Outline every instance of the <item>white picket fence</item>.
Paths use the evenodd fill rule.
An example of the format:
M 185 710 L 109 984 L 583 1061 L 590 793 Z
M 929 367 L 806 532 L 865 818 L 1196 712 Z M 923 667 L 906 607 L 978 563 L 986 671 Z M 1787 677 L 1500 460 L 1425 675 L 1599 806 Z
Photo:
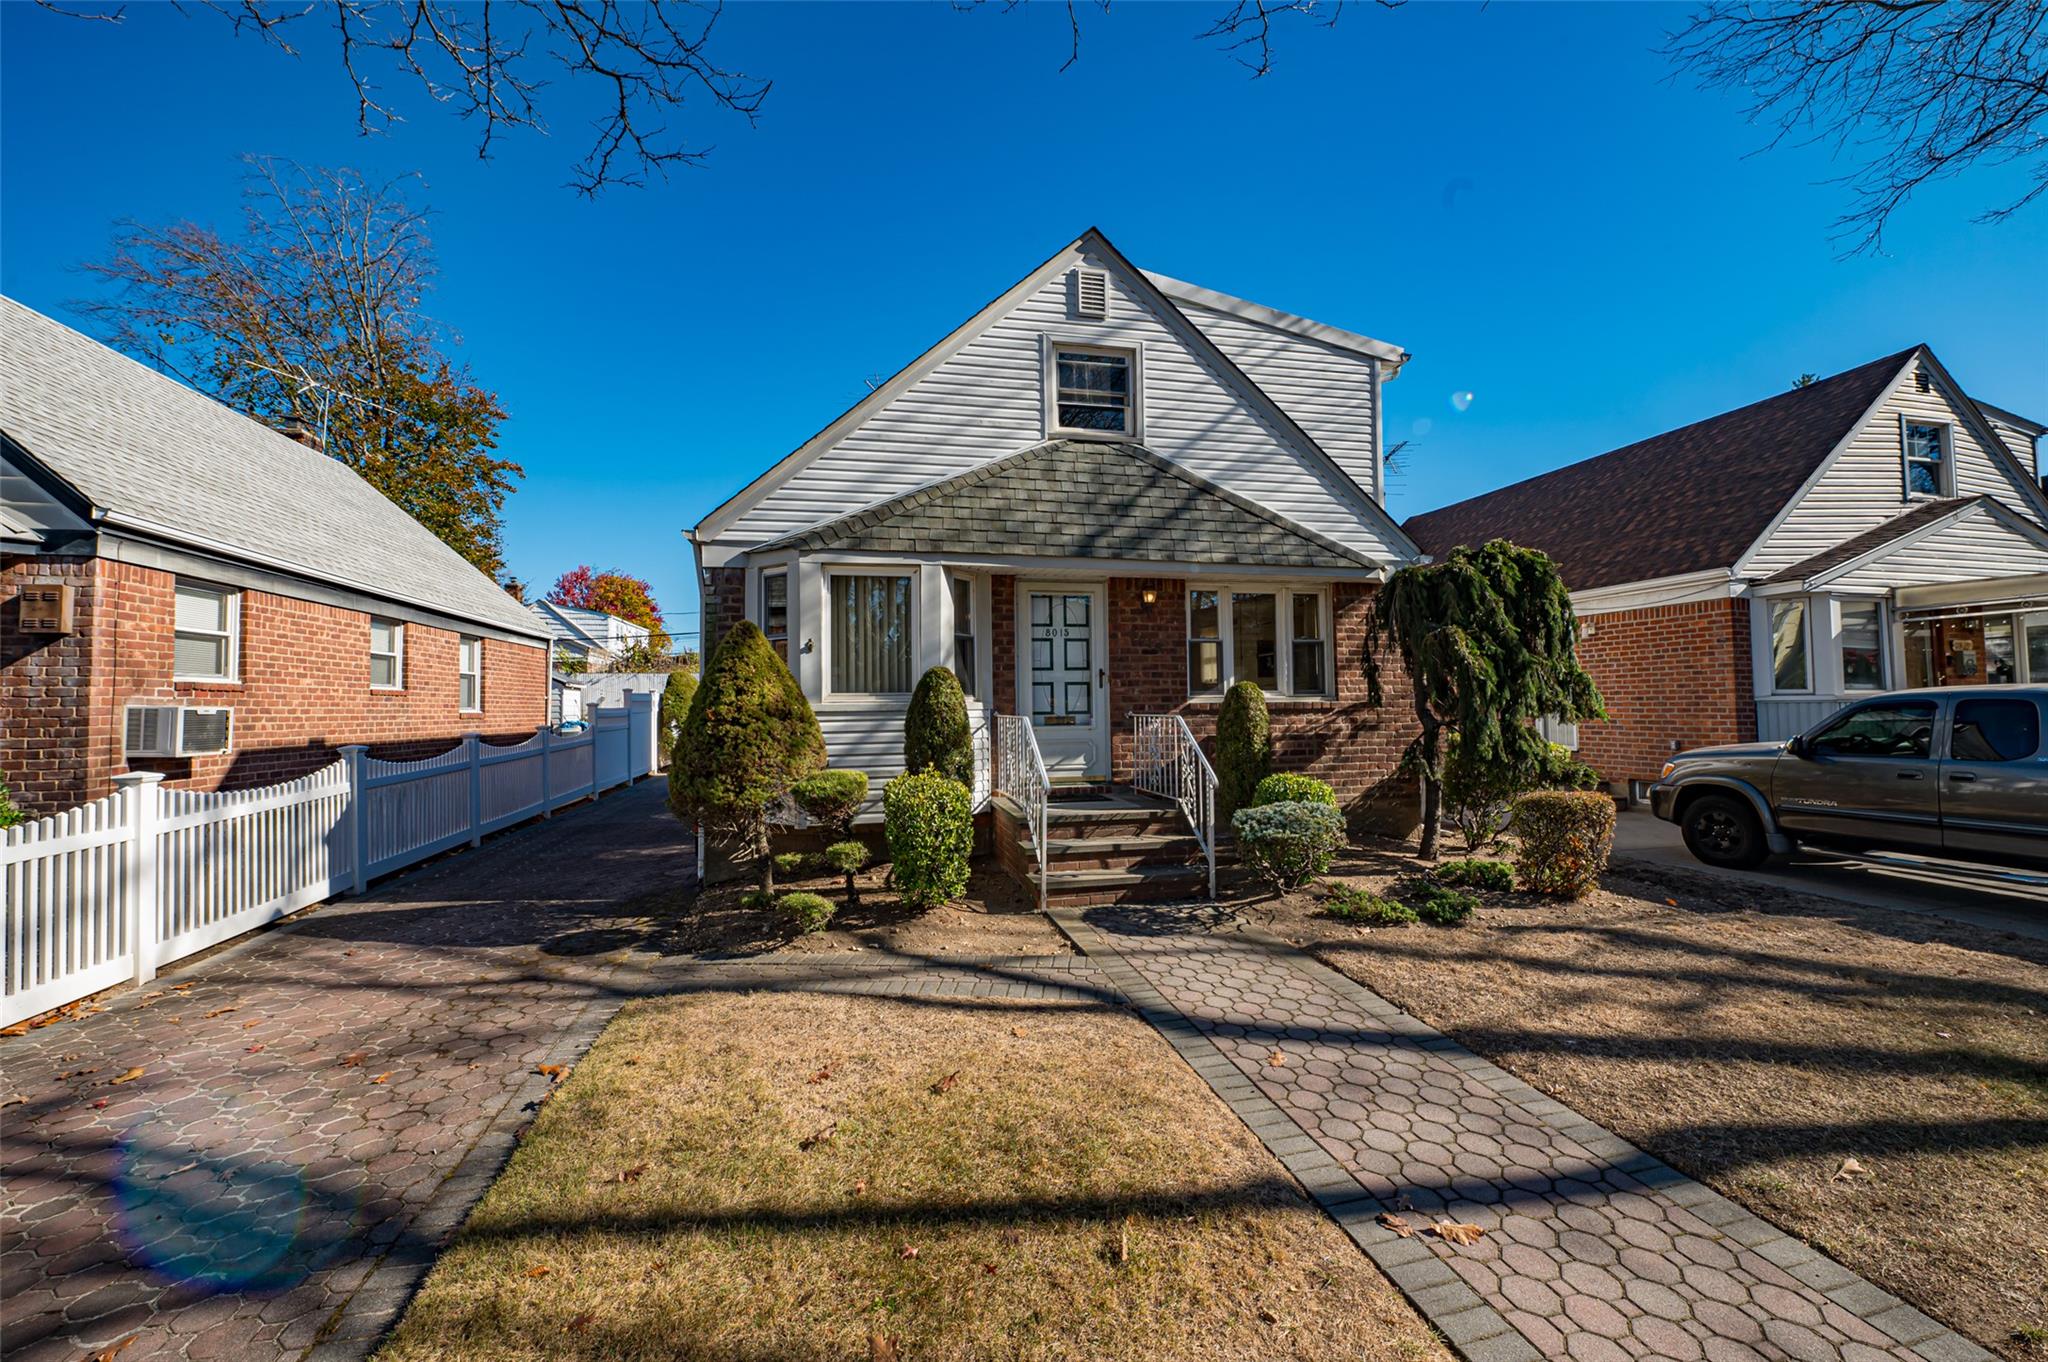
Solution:
M 408 763 L 375 759 L 361 746 L 343 747 L 339 761 L 295 781 L 253 790 L 217 793 L 164 790 L 158 772 L 116 776 L 117 792 L 89 804 L 0 832 L 0 1025 L 7 1025 L 125 981 L 146 982 L 165 965 L 336 894 L 362 891 L 368 880 L 654 772 L 656 697 L 638 694 L 621 707 L 596 710 L 587 730 L 567 735 L 545 728 L 516 746 L 492 746 L 469 734 L 447 753 Z

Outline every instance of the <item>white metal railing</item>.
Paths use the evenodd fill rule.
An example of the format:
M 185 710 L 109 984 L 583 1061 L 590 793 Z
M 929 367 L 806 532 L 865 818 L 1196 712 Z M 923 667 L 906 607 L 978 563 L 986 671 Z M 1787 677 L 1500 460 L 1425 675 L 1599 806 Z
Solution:
M 995 789 L 1012 799 L 1023 809 L 1032 834 L 1037 864 L 1039 908 L 1044 910 L 1046 899 L 1047 861 L 1047 809 L 1051 784 L 1028 716 L 1000 714 L 996 716 L 997 750 Z
M 1182 811 L 1200 843 L 1206 859 L 1209 899 L 1216 898 L 1216 842 L 1214 822 L 1216 806 L 1217 777 L 1184 719 L 1179 714 L 1133 714 L 1133 788 L 1174 801 Z
M 655 772 L 655 696 L 635 693 L 622 708 L 596 710 L 587 730 L 566 736 L 545 728 L 515 746 L 491 746 L 472 733 L 447 752 L 417 761 L 391 762 L 369 757 L 365 746 L 350 746 L 329 766 L 293 781 L 246 791 L 204 793 L 163 789 L 159 772 L 117 775 L 115 795 L 0 832 L 0 1025 L 8 1025 L 128 980 L 147 982 L 161 967 L 336 894 L 363 890 L 368 880 L 510 825 Z

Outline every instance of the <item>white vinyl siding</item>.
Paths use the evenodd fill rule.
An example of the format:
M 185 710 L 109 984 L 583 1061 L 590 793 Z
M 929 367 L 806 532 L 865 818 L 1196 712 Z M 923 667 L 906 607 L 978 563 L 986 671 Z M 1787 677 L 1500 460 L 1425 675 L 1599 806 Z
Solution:
M 1155 453 L 1380 561 L 1404 560 L 1385 521 L 1360 490 L 1263 416 L 1224 373 L 1112 271 L 1108 319 L 1081 323 L 1070 315 L 1068 274 L 1063 268 L 1029 297 L 751 506 L 717 538 L 731 544 L 758 543 L 890 498 L 1027 448 L 1045 438 L 1044 337 L 1143 350 L 1143 443 Z
M 1930 392 L 1920 392 L 1910 370 L 1867 418 L 1836 459 L 1743 565 L 1744 576 L 1762 577 L 1818 553 L 1901 514 L 1908 504 L 1902 485 L 1902 423 L 1944 424 L 1950 427 L 1952 496 L 1991 495 L 2033 520 L 2041 514 L 2002 459 L 1994 459 L 1943 393 L 1938 378 L 1930 383 Z
M 2048 551 L 1980 510 L 1935 533 L 1906 544 L 1864 566 L 1828 582 L 1830 589 L 1868 590 L 2009 577 L 2048 572 Z
M 1383 500 L 1378 478 L 1373 401 L 1373 361 L 1368 357 L 1222 312 L 1183 303 L 1187 316 L 1311 437 L 1369 496 Z
M 235 682 L 238 678 L 240 592 L 178 580 L 175 586 L 174 660 L 173 680 Z

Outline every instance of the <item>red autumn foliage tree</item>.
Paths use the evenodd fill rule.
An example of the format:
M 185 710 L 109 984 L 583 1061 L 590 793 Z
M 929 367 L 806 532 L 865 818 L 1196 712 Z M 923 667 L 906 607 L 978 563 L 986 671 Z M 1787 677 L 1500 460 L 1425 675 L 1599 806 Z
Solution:
M 662 613 L 647 581 L 614 569 L 597 571 L 588 565 L 580 565 L 558 577 L 547 599 L 556 604 L 601 611 L 649 629 L 657 644 L 666 648 L 668 638 Z

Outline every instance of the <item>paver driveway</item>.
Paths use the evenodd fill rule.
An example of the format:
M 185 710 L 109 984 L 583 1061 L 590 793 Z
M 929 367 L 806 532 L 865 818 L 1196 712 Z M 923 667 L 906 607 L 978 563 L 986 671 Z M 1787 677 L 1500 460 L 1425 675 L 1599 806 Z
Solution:
M 535 1066 L 573 1056 L 622 1000 L 611 981 L 634 935 L 617 915 L 622 902 L 686 878 L 692 849 L 654 780 L 448 859 L 152 985 L 157 996 L 0 1043 L 1 1090 L 28 1100 L 4 1109 L 4 1220 L 0 1220 L 0 1343 L 9 1359 L 74 1358 L 135 1333 L 120 1362 L 167 1356 L 244 1359 L 293 1357 L 329 1338 L 321 1353 L 358 1353 L 495 1172 L 518 1114 L 550 1081 Z
M 1461 1351 L 1486 1362 L 1568 1357 L 1583 1362 L 1705 1358 L 1717 1362 L 1986 1362 L 1991 1355 L 1817 1252 L 1601 1129 L 1282 941 L 1211 922 L 1201 911 L 1096 909 L 1084 916 L 1060 912 L 1060 922 L 1162 1031 Z M 1463 1246 L 1425 1235 L 1403 1238 L 1378 1222 L 1390 1212 L 1417 1229 L 1442 1219 L 1482 1227 L 1483 1238 Z

